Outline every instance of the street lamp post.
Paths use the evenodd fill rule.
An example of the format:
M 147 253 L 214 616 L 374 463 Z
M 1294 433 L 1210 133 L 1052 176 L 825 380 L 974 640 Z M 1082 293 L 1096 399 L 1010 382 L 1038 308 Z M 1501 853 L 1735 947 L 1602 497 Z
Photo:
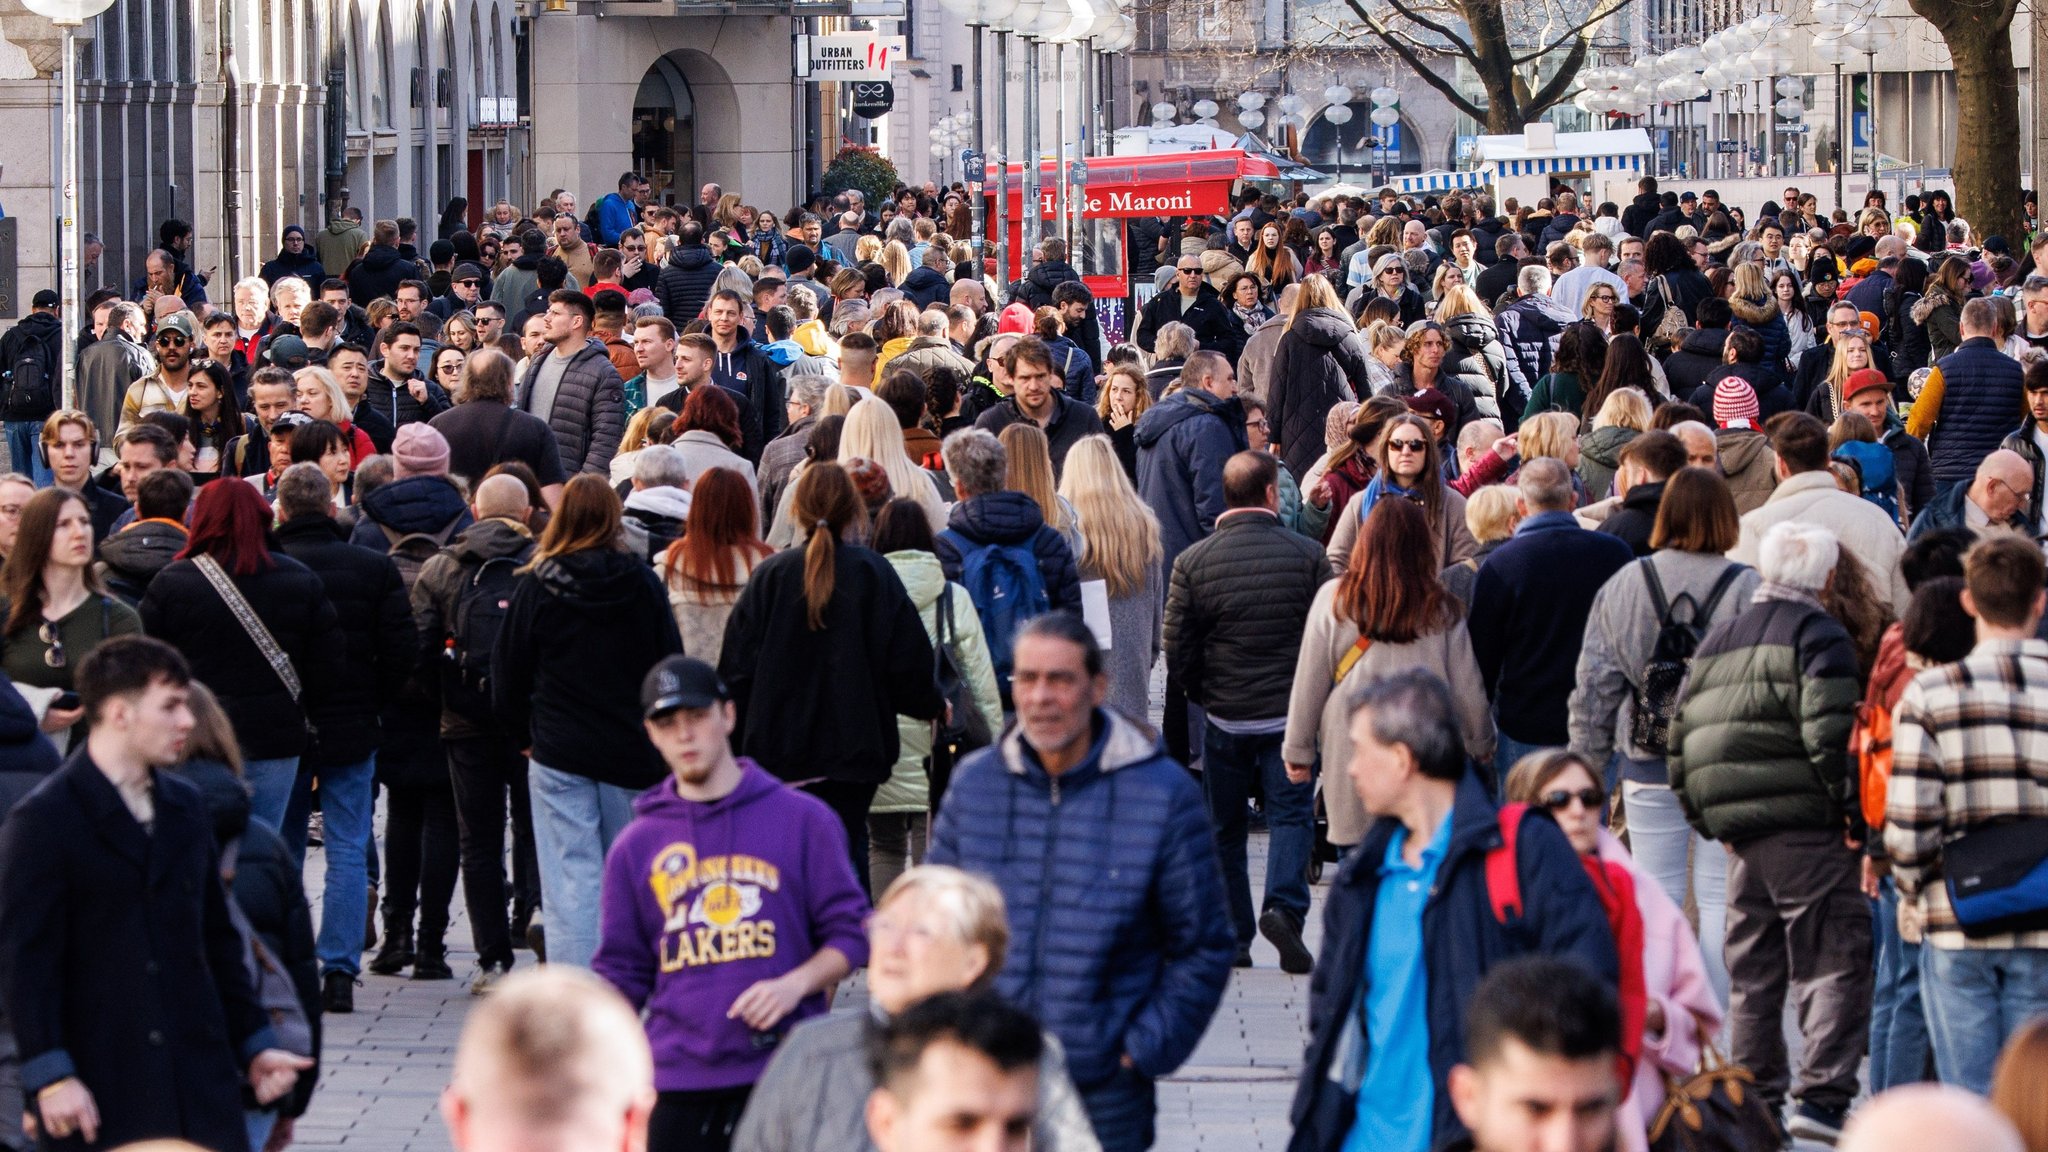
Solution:
M 1016 6 L 1016 0 L 941 0 L 945 9 L 964 18 L 972 39 L 972 123 L 970 127 L 972 151 L 983 168 L 975 171 L 962 170 L 962 180 L 970 185 L 971 245 L 978 261 L 986 247 L 985 205 L 982 190 L 986 182 L 985 158 L 987 154 L 984 113 L 983 34 L 985 29 L 1006 19 Z
M 25 7 L 51 21 L 62 32 L 61 85 L 61 150 L 59 242 L 60 315 L 65 329 L 74 331 L 79 321 L 79 280 L 82 257 L 81 233 L 77 221 L 77 184 L 79 179 L 77 90 L 75 32 L 87 20 L 97 17 L 112 6 L 112 0 L 22 0 Z M 63 339 L 62 386 L 66 408 L 77 407 L 76 340 Z

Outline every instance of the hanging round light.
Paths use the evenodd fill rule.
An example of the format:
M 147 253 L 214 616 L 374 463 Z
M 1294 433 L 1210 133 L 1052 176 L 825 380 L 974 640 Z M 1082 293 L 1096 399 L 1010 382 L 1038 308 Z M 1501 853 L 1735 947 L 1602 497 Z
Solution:
M 1294 116 L 1299 114 L 1305 107 L 1305 102 L 1301 96 L 1295 93 L 1289 92 L 1281 96 L 1275 104 L 1284 115 Z
M 1351 103 L 1354 97 L 1353 89 L 1343 84 L 1335 84 L 1326 88 L 1323 93 L 1326 103 L 1333 105 L 1347 105 Z
M 1237 106 L 1242 110 L 1249 112 L 1261 109 L 1267 101 L 1266 94 L 1256 91 L 1246 91 L 1238 95 L 1236 99 Z
M 1219 110 L 1219 106 L 1215 101 L 1205 98 L 1195 102 L 1192 106 L 1192 111 L 1197 120 L 1210 120 L 1216 116 Z
M 1780 99 L 1774 105 L 1774 109 L 1781 118 L 1789 120 L 1801 118 L 1805 110 L 1803 103 L 1797 98 L 1788 96 Z
M 1370 102 L 1376 107 L 1388 107 L 1397 104 L 1400 98 L 1397 90 L 1387 86 L 1379 86 L 1372 89 L 1369 95 Z
M 1237 118 L 1241 126 L 1250 131 L 1255 130 L 1264 125 L 1266 121 L 1265 113 L 1256 109 L 1240 110 Z
M 1339 103 L 1328 106 L 1323 115 L 1325 120 L 1334 125 L 1345 125 L 1353 118 L 1353 111 L 1347 104 Z
M 1155 121 L 1165 122 L 1173 119 L 1177 112 L 1177 108 L 1172 102 L 1161 101 L 1153 104 L 1150 110 Z
M 1773 89 L 1777 96 L 1790 98 L 1803 96 L 1805 89 L 1805 83 L 1797 77 L 1789 76 L 1781 76 L 1776 81 Z
M 1400 121 L 1400 113 L 1397 108 L 1382 106 L 1374 109 L 1370 115 L 1370 120 L 1377 126 L 1383 128 L 1391 127 Z

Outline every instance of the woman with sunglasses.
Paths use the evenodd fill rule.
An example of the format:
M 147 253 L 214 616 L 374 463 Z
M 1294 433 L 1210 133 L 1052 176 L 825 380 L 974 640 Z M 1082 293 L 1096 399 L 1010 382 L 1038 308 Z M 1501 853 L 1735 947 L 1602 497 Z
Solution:
M 1630 1006 L 1633 969 L 1641 973 L 1642 1036 L 1631 1089 L 1617 1115 L 1617 1152 L 1640 1152 L 1648 1146 L 1647 1129 L 1666 1100 L 1665 1076 L 1687 1077 L 1696 1070 L 1703 1045 L 1719 1028 L 1724 1011 L 1709 979 L 1701 946 L 1677 903 L 1638 864 L 1602 821 L 1606 792 L 1584 759 L 1567 749 L 1547 749 L 1524 756 L 1509 773 L 1504 789 L 1506 800 L 1548 810 L 1578 854 L 1607 906 L 1611 923 L 1629 925 L 1616 936 L 1641 937 L 1640 955 L 1623 957 L 1623 1006 Z M 1625 894 L 1634 897 L 1625 907 L 1619 900 Z
M 461 402 L 463 388 L 462 371 L 466 355 L 465 351 L 451 344 L 445 344 L 434 351 L 428 378 L 443 388 L 455 404 Z
M 1727 859 L 1725 846 L 1692 830 L 1669 783 L 1665 742 L 1670 709 L 1657 706 L 1667 695 L 1661 675 L 1652 679 L 1652 661 L 1665 614 L 1659 610 L 1657 598 L 1700 633 L 1746 608 L 1761 579 L 1756 571 L 1725 558 L 1740 536 L 1739 516 L 1727 482 L 1712 468 L 1686 467 L 1667 480 L 1651 534 L 1652 555 L 1612 576 L 1595 596 L 1587 624 L 1569 709 L 1570 745 L 1592 764 L 1605 765 L 1615 756 L 1631 846 L 1644 871 L 1656 878 L 1672 901 L 1683 903 L 1690 889 L 1704 940 L 1721 941 L 1725 936 Z M 1725 1002 L 1729 982 L 1719 947 L 1708 950 L 1708 972 L 1717 995 Z
M 1596 282 L 1587 292 L 1581 305 L 1581 318 L 1597 327 L 1602 335 L 1611 337 L 1614 333 L 1614 313 L 1619 300 L 1619 293 L 1611 284 Z
M 70 693 L 76 664 L 107 638 L 143 631 L 139 614 L 106 591 L 93 568 L 93 534 L 90 510 L 80 495 L 54 486 L 36 493 L 22 508 L 14 544 L 0 573 L 0 589 L 4 589 L 4 605 L 0 605 L 0 666 L 34 703 L 40 694 L 25 691 L 31 687 Z M 79 707 L 59 708 L 46 699 L 41 728 L 52 735 L 71 729 L 84 715 Z
M 1427 420 L 1411 412 L 1390 418 L 1375 450 L 1378 466 L 1372 480 L 1343 507 L 1325 550 L 1334 573 L 1341 576 L 1353 561 L 1353 547 L 1374 507 L 1383 500 L 1411 501 L 1422 508 L 1431 527 L 1430 574 L 1477 554 L 1478 546 L 1465 522 L 1465 497 L 1443 481 L 1439 446 Z

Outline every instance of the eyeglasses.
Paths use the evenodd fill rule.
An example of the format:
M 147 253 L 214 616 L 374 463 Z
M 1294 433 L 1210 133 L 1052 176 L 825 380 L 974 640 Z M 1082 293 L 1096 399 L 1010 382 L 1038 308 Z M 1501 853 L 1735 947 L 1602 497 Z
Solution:
M 1612 293 L 1603 292 L 1591 294 L 1589 299 L 1596 302 L 1604 301 L 1607 302 L 1614 302 L 1618 298 Z
M 45 621 L 38 627 L 38 637 L 49 646 L 44 655 L 44 661 L 47 667 L 54 669 L 66 667 L 66 654 L 57 625 L 50 621 Z
M 1425 452 L 1429 446 L 1425 440 L 1388 440 L 1388 450 L 1395 452 Z
M 1539 802 L 1542 808 L 1554 812 L 1562 811 L 1570 807 L 1573 800 L 1578 800 L 1588 811 L 1598 811 L 1604 806 L 1605 791 L 1597 786 L 1578 790 L 1558 790 L 1544 793 Z
M 1400 268 L 1389 268 L 1380 273 L 1384 277 L 1405 278 L 1406 274 L 1405 270 Z
M 186 347 L 190 341 L 183 335 L 175 332 L 166 332 L 158 335 L 155 340 L 156 344 L 174 347 Z
M 2014 500 L 2024 505 L 2029 498 L 2023 494 L 2009 483 L 1998 477 L 1987 477 L 1987 482 L 2004 488 Z
M 459 373 L 462 366 L 460 362 L 451 359 L 441 364 L 437 370 L 443 373 Z

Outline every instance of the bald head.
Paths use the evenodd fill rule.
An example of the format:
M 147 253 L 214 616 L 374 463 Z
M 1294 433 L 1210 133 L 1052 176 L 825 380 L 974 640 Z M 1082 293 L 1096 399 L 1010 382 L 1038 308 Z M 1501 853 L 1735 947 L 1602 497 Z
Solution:
M 624 999 L 606 983 L 586 971 L 562 966 L 525 970 L 506 979 L 468 1016 L 457 1051 L 452 1080 L 441 1096 L 441 1106 L 456 1152 L 624 1152 L 645 1146 L 647 1122 L 655 1099 L 652 1059 L 641 1024 Z
M 1264 451 L 1243 451 L 1233 455 L 1226 462 L 1223 474 L 1224 495 L 1229 509 L 1254 508 L 1277 510 L 1278 465 L 1274 457 Z
M 2014 451 L 2001 449 L 1988 455 L 1978 466 L 1968 498 L 1987 514 L 1993 524 L 2000 524 L 2009 520 L 2023 508 L 2033 486 L 2033 471 L 2026 459 Z
M 474 499 L 474 511 L 477 519 L 504 518 L 523 522 L 530 510 L 529 494 L 524 484 L 517 477 L 500 474 L 488 477 L 478 486 Z
M 2017 1128 L 1984 1099 L 1954 1085 L 1912 1084 L 1888 1090 L 1853 1111 L 1838 1145 L 1840 1152 L 1924 1152 L 1934 1146 L 1982 1152 L 2027 1152 Z

